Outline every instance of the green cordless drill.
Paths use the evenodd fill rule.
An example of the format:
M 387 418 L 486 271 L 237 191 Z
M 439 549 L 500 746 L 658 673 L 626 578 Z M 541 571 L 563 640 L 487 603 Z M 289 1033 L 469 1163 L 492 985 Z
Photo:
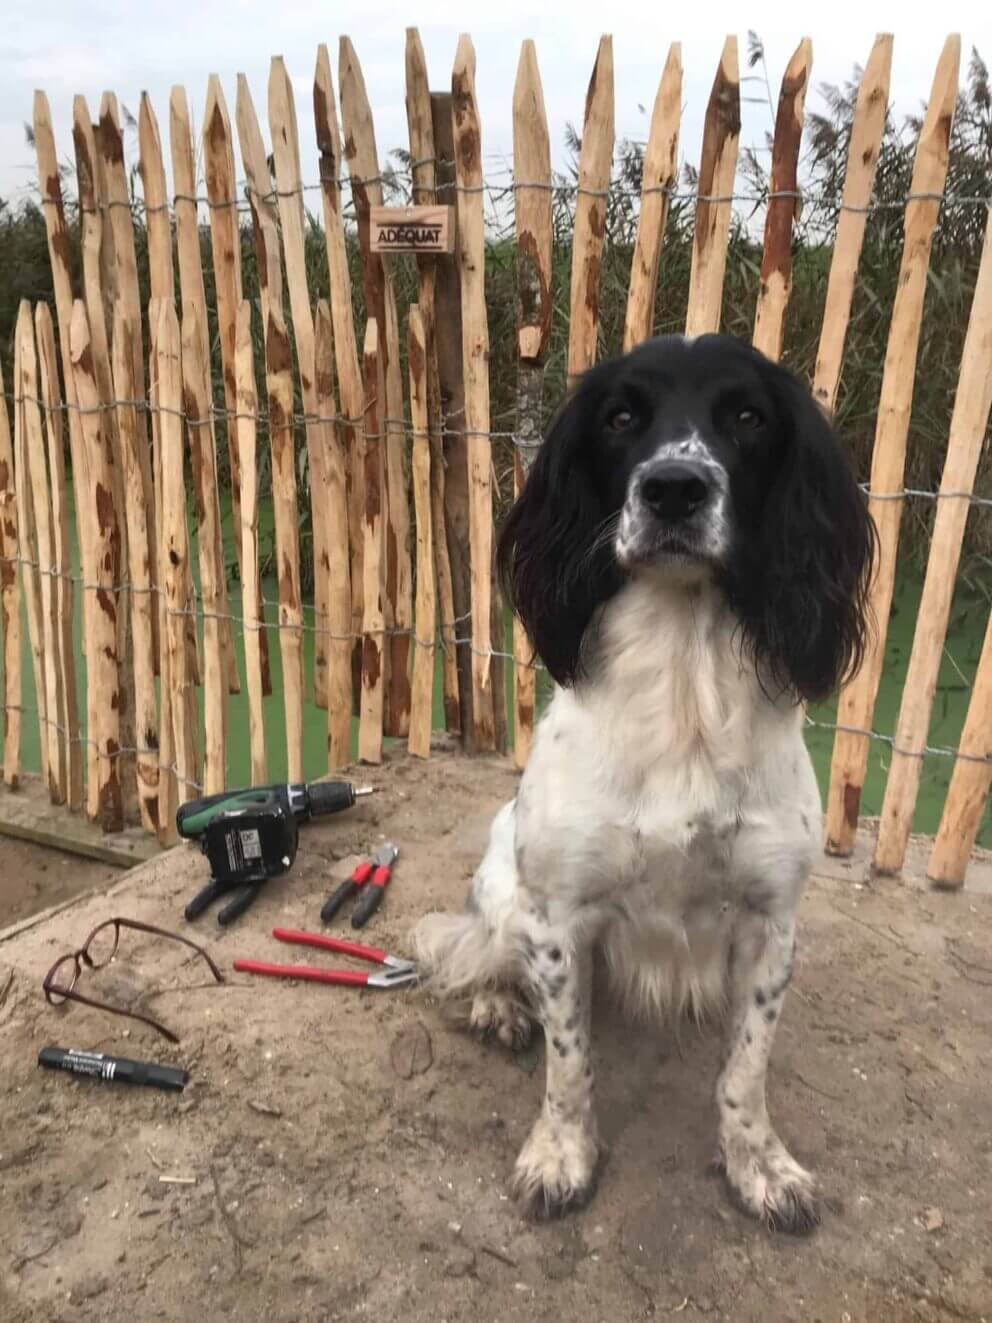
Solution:
M 225 926 L 250 907 L 265 881 L 290 869 L 297 852 L 299 823 L 352 808 L 357 798 L 372 793 L 372 787 L 358 787 L 343 781 L 279 784 L 211 795 L 187 802 L 178 809 L 176 821 L 181 838 L 198 841 L 211 869 L 211 881 L 185 907 L 186 920 L 196 919 L 219 895 L 235 889 L 237 893 L 218 914 L 218 922 Z

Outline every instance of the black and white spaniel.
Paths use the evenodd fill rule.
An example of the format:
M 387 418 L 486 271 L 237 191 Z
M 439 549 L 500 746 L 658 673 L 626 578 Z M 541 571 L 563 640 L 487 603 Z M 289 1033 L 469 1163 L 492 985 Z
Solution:
M 793 964 L 797 904 L 821 840 L 820 796 L 803 739 L 803 701 L 821 699 L 857 668 L 864 650 L 874 531 L 861 493 L 830 425 L 795 376 L 729 336 L 661 337 L 585 373 L 553 424 L 502 534 L 499 556 L 508 594 L 557 686 L 515 798 L 497 814 L 463 914 L 429 914 L 414 936 L 428 985 L 442 996 L 472 996 L 471 1024 L 513 1046 L 526 1040 L 533 1018 L 544 1027 L 547 1050 L 547 1097 L 516 1164 L 515 1189 L 528 1211 L 543 1216 L 581 1204 L 592 1190 L 598 1154 L 590 1038 L 591 976 L 597 953 L 631 1007 L 658 1014 L 723 1012 L 727 1024 L 726 1052 L 717 1087 L 720 1159 L 732 1193 L 744 1208 L 777 1228 L 803 1232 L 818 1222 L 814 1182 L 777 1137 L 765 1106 L 766 1067 Z

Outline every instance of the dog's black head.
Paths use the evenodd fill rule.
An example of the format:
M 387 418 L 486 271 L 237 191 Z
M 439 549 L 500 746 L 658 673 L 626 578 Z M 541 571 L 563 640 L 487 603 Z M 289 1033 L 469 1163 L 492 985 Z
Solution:
M 596 608 L 615 594 L 630 575 L 663 575 L 686 582 L 708 577 L 721 586 L 741 622 L 746 645 L 765 676 L 802 699 L 822 699 L 860 664 L 866 640 L 868 579 L 873 558 L 874 528 L 846 458 L 826 418 L 797 378 L 743 343 L 721 334 L 692 339 L 661 337 L 588 371 L 558 414 L 502 533 L 498 556 L 507 591 L 542 659 L 558 683 L 569 684 L 580 674 L 582 641 Z

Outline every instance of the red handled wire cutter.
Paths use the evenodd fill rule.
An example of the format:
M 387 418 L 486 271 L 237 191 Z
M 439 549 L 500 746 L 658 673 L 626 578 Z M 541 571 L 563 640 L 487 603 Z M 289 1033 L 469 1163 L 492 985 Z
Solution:
M 412 984 L 418 980 L 415 962 L 391 955 L 384 951 L 322 934 L 286 929 L 277 927 L 272 930 L 275 939 L 292 944 L 309 946 L 355 957 L 385 967 L 380 973 L 348 969 L 327 969 L 313 966 L 276 964 L 248 959 L 235 959 L 233 966 L 236 971 L 286 978 L 291 978 L 330 984 L 388 988 Z
M 364 926 L 381 904 L 386 887 L 390 880 L 393 866 L 399 855 L 399 847 L 388 841 L 378 849 L 372 858 L 358 864 L 348 879 L 340 885 L 324 904 L 321 911 L 321 920 L 326 923 L 332 919 L 349 899 L 357 893 L 362 893 L 351 918 L 352 927 L 358 929 Z

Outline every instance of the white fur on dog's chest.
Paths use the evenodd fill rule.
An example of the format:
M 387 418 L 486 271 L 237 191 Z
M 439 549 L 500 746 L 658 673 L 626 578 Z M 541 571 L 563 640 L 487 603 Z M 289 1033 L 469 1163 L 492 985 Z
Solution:
M 655 587 L 649 594 L 627 589 L 604 622 L 596 682 L 577 691 L 558 691 L 542 724 L 516 801 L 513 830 L 515 869 L 523 889 L 572 911 L 585 910 L 601 934 L 610 961 L 634 987 L 636 1000 L 664 1004 L 711 1000 L 718 995 L 729 936 L 742 909 L 772 912 L 792 905 L 808 872 L 820 828 L 819 796 L 801 733 L 801 713 L 793 704 L 770 702 L 749 668 L 740 665 L 727 622 L 714 602 L 700 595 L 687 611 L 685 595 L 666 603 Z

